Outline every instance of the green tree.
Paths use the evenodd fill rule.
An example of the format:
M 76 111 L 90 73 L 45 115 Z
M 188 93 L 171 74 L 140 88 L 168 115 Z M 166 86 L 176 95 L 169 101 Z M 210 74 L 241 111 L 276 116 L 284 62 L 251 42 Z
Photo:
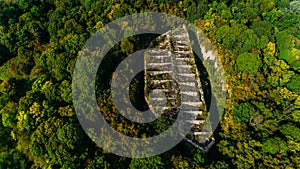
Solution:
M 287 84 L 288 89 L 289 89 L 294 92 L 298 94 L 300 94 L 300 84 L 299 86 L 300 79 L 300 75 L 298 74 L 296 74 L 292 76 L 290 80 Z
M 189 161 L 188 161 L 181 156 L 172 156 L 170 160 L 172 164 L 172 168 L 177 169 L 181 169 L 190 168 L 191 165 L 189 165 Z
M 16 126 L 18 110 L 18 104 L 13 102 L 8 102 L 5 107 L 4 106 L 0 112 L 1 116 L 2 114 L 2 123 L 4 127 L 8 127 L 12 128 L 12 127 Z
M 0 153 L 0 168 L 19 169 L 25 169 L 30 167 L 30 163 L 23 154 L 15 150 L 13 150 L 9 153 Z
M 95 158 L 90 162 L 86 168 L 89 169 L 100 169 L 98 168 L 106 169 L 110 168 L 110 164 L 105 160 L 104 156 L 95 156 Z
M 296 13 L 296 14 L 300 14 L 300 2 L 296 0 L 291 2 L 290 3 L 290 11 Z
M 262 22 L 257 22 L 253 23 L 252 28 L 259 37 L 263 36 L 264 35 L 270 38 L 274 35 L 271 34 L 273 33 L 272 30 L 272 26 L 273 26 L 271 22 L 267 21 L 260 21 Z
M 190 22 L 194 22 L 196 19 L 203 18 L 205 14 L 208 10 L 209 9 L 208 6 L 208 2 L 205 0 L 201 0 L 203 1 L 197 2 L 192 1 L 187 7 L 187 18 Z
M 260 56 L 258 54 L 250 53 L 243 53 L 238 56 L 236 62 L 238 72 L 239 71 L 244 71 L 248 73 L 253 74 L 257 73 L 260 68 L 261 68 L 262 64 L 262 62 Z
M 292 52 L 291 52 L 294 46 L 293 42 L 291 38 L 291 34 L 290 36 L 286 31 L 279 32 L 276 36 L 277 43 L 279 51 L 280 51 L 279 58 L 284 60 L 288 62 L 290 64 L 292 63 L 293 55 L 292 57 Z
M 233 112 L 234 118 L 236 121 L 241 123 L 242 122 L 248 123 L 256 111 L 254 107 L 249 103 L 246 102 L 246 103 L 237 104 L 234 109 Z
M 156 169 L 164 168 L 164 164 L 161 160 L 161 157 L 159 156 L 152 156 L 154 157 L 142 158 L 136 158 L 132 159 L 130 165 L 129 164 L 130 169 L 149 169 L 158 168 Z
M 286 124 L 285 124 L 280 127 L 280 129 L 279 129 L 282 134 L 284 134 L 287 139 L 291 139 L 296 141 L 299 142 L 300 140 L 300 129 L 296 126 L 290 123 Z
M 263 153 L 275 154 L 278 153 L 286 153 L 288 150 L 288 148 L 285 142 L 285 141 L 282 140 L 278 137 L 274 137 L 276 138 L 268 138 L 268 140 L 266 140 L 263 144 L 262 149 Z

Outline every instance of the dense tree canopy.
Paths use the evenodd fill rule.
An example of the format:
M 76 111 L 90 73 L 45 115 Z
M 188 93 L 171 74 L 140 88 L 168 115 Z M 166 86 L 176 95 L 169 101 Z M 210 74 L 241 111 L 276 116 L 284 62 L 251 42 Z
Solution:
M 0 146 L 0 169 L 35 168 L 174 168 L 300 168 L 300 21 L 300 1 L 280 0 L 243 0 L 239 1 L 185 0 L 179 1 L 161 0 L 157 1 L 141 0 L 134 1 L 80 0 L 0 0 Z M 157 156 L 141 159 L 133 159 L 116 156 L 101 149 L 85 134 L 78 121 L 72 102 L 72 74 L 78 53 L 89 37 L 105 24 L 126 15 L 147 11 L 168 13 L 184 18 L 193 23 L 207 35 L 214 45 L 224 66 L 229 90 L 224 115 L 214 135 L 217 141 L 207 153 L 180 144 L 167 152 Z M 125 39 L 109 51 L 98 71 L 96 90 L 99 107 L 106 119 L 115 130 L 134 137 L 144 137 L 154 135 L 168 127 L 169 123 L 161 119 L 153 126 L 133 123 L 120 115 L 112 103 L 109 88 L 111 77 L 117 65 L 127 56 L 138 50 L 145 48 L 158 35 L 140 35 Z M 136 82 L 132 84 L 132 91 L 137 92 L 140 84 Z M 134 104 L 145 108 L 141 99 L 135 99 Z M 139 93 L 133 93 L 132 97 L 140 97 Z

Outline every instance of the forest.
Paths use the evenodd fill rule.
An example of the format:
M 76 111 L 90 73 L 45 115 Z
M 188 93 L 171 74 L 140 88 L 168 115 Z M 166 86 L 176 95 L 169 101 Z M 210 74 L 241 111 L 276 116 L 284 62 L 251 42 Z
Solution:
M 0 169 L 59 168 L 84 168 L 88 169 L 105 168 L 135 168 L 139 169 L 168 168 L 184 169 L 189 168 L 300 168 L 300 16 L 300 1 L 283 0 L 135 0 L 10 0 L 0 0 L 0 152 Z M 145 12 L 159 12 L 175 15 L 195 24 L 212 42 L 224 67 L 228 89 L 225 109 L 219 125 L 214 133 L 215 143 L 207 153 L 198 149 L 188 148 L 181 144 L 162 154 L 146 158 L 127 158 L 112 154 L 97 146 L 86 134 L 78 121 L 72 102 L 72 75 L 78 54 L 88 39 L 105 24 L 127 15 Z M 138 137 L 146 137 L 167 127 L 165 121 L 159 121 L 153 126 L 134 124 L 120 116 L 111 100 L 109 88 L 111 76 L 119 63 L 131 53 L 146 48 L 147 43 L 153 40 L 156 36 L 148 35 L 140 35 L 124 39 L 110 50 L 97 72 L 101 82 L 96 84 L 96 93 L 99 108 L 112 127 L 118 131 L 127 135 Z M 146 109 L 144 104 L 132 103 L 141 109 Z M 145 130 L 154 132 L 145 134 Z

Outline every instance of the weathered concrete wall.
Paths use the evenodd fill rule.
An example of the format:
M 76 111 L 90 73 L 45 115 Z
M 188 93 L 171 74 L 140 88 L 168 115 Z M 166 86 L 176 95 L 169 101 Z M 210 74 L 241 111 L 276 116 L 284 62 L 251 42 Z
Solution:
M 190 37 L 184 25 L 172 31 L 170 31 L 158 37 L 152 48 L 156 48 L 145 54 L 145 86 L 146 100 L 150 108 L 156 116 L 159 116 L 166 113 L 171 115 L 179 112 L 179 110 L 183 113 L 190 116 L 192 119 L 185 122 L 193 125 L 191 133 L 187 137 L 187 141 L 198 147 L 210 140 L 212 133 L 210 125 L 202 125 L 206 122 L 208 114 L 204 98 L 204 94 L 200 80 L 200 74 L 199 74 L 191 46 Z M 207 147 L 202 147 L 202 149 L 207 149 Z M 152 89 L 155 91 L 151 93 Z

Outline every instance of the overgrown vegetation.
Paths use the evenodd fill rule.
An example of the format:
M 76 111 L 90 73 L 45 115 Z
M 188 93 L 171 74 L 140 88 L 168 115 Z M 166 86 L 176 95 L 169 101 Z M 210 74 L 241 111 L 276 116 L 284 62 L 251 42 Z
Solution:
M 300 71 L 300 28 L 299 1 L 279 0 L 268 0 L 216 1 L 206 0 L 160 1 L 156 2 L 143 0 L 134 1 L 78 0 L 4 0 L 0 0 L 0 140 L 0 168 L 116 168 L 258 168 L 300 168 Z M 72 103 L 71 81 L 72 73 L 78 52 L 90 36 L 103 25 L 122 16 L 143 11 L 162 12 L 177 15 L 195 23 L 211 40 L 218 51 L 225 68 L 229 91 L 224 116 L 216 132 L 216 142 L 213 148 L 207 153 L 184 148 L 180 145 L 161 155 L 143 159 L 132 159 L 115 156 L 98 148 L 85 134 L 76 118 Z M 143 136 L 143 132 L 151 129 L 141 125 L 137 126 L 122 119 L 110 101 L 108 87 L 110 78 L 115 68 L 128 54 L 145 47 L 153 38 L 143 35 L 124 40 L 108 53 L 99 73 L 102 79 L 97 88 L 97 94 L 100 108 L 113 127 L 122 132 L 132 136 Z

